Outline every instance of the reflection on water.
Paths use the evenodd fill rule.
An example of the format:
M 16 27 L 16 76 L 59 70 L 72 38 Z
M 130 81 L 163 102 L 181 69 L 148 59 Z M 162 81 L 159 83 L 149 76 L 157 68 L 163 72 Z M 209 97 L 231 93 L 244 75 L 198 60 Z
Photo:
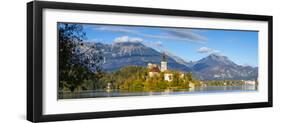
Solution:
M 160 95 L 170 95 L 189 94 L 209 93 L 217 93 L 236 92 L 242 92 L 257 91 L 257 86 L 253 85 L 243 85 L 241 86 L 217 86 L 197 87 L 188 89 L 176 90 L 174 90 L 168 89 L 156 92 L 134 92 L 115 90 L 109 90 L 111 91 L 105 90 L 101 90 L 87 91 L 76 93 L 65 92 L 63 93 L 59 93 L 59 99 L 87 98 L 107 97 L 115 97 L 134 96 L 141 96 Z

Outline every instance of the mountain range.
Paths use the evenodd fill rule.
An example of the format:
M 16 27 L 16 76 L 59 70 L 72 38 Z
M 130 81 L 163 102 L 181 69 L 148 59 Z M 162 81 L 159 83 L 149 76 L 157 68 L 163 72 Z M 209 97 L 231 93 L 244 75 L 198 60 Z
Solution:
M 198 79 L 203 80 L 215 80 L 228 79 L 239 80 L 243 79 L 246 80 L 253 80 L 257 78 L 258 74 L 258 68 L 256 67 L 238 65 L 225 56 L 216 54 L 211 54 L 208 56 L 197 61 L 189 62 L 184 60 L 179 57 L 168 52 L 165 52 L 166 56 L 167 54 L 168 69 L 176 70 L 186 72 L 192 72 L 194 76 Z M 96 48 L 102 51 L 104 57 L 103 68 L 106 71 L 115 71 L 123 67 L 128 66 L 142 66 L 146 67 L 148 63 L 160 64 L 160 62 L 162 59 L 162 53 L 152 48 L 145 45 L 140 42 L 122 42 L 110 44 L 97 43 L 91 42 L 86 42 L 85 46 L 90 48 L 94 46 Z

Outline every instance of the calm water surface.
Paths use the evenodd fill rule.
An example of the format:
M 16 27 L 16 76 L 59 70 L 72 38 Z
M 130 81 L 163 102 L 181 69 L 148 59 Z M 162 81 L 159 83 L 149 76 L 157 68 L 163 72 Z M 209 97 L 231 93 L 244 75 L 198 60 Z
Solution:
M 171 95 L 190 94 L 210 93 L 218 93 L 237 92 L 242 92 L 257 91 L 257 87 L 254 85 L 245 85 L 241 86 L 215 86 L 199 87 L 182 90 L 172 91 L 174 90 L 163 90 L 160 92 L 134 92 L 115 90 L 109 90 L 111 91 L 105 90 L 100 90 L 88 91 L 76 93 L 71 93 L 67 92 L 61 93 L 59 95 L 59 99 L 64 99 L 83 98 L 88 98 L 107 97 L 115 97 L 134 96 L 141 96 L 160 95 Z

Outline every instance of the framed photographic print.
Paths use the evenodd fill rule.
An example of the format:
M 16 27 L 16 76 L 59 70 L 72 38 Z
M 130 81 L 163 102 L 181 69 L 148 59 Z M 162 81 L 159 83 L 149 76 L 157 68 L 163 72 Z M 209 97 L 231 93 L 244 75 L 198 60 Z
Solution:
M 272 107 L 272 16 L 192 11 L 118 6 L 36 1 L 27 4 L 27 120 L 35 122 L 86 119 L 97 118 L 131 116 L 220 110 L 266 107 Z

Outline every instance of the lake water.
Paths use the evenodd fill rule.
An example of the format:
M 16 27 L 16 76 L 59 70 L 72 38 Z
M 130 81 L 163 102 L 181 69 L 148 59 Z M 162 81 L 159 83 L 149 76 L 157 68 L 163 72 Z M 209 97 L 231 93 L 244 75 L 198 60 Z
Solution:
M 194 94 L 213 93 L 219 93 L 238 92 L 242 92 L 257 91 L 257 87 L 254 85 L 245 85 L 241 86 L 216 86 L 198 87 L 189 89 L 173 91 L 174 90 L 163 90 L 160 92 L 132 92 L 116 90 L 106 91 L 108 90 L 100 90 L 88 91 L 76 93 L 72 93 L 68 92 L 60 93 L 59 96 L 60 99 L 66 99 L 85 98 L 89 98 L 108 97 L 115 97 L 134 96 L 142 96 L 161 95 L 171 95 L 190 94 Z

